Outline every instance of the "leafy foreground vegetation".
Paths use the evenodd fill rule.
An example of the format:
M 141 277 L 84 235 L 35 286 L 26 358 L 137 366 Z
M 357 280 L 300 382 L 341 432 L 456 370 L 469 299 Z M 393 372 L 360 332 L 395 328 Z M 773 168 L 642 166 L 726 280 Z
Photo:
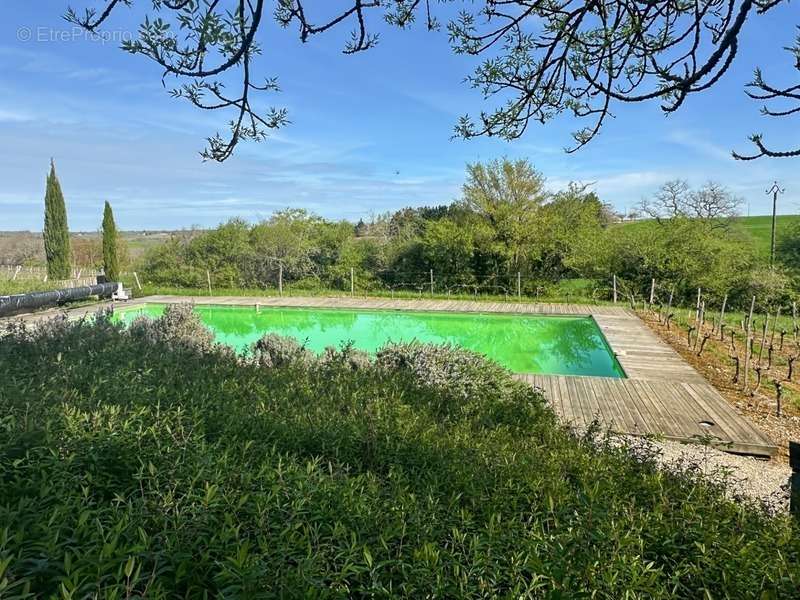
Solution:
M 29 330 L 15 325 L 0 341 L 0 594 L 4 597 L 242 597 L 590 597 L 763 597 L 793 597 L 800 585 L 800 528 L 787 517 L 769 518 L 754 505 L 724 499 L 720 482 L 662 472 L 641 449 L 613 446 L 593 435 L 581 439 L 561 428 L 537 391 L 518 382 L 498 366 L 464 350 L 416 345 L 386 347 L 373 361 L 347 347 L 315 358 L 295 343 L 269 335 L 245 358 L 216 345 L 188 309 L 175 309 L 153 322 L 137 322 L 126 330 L 102 316 L 92 322 L 53 321 Z

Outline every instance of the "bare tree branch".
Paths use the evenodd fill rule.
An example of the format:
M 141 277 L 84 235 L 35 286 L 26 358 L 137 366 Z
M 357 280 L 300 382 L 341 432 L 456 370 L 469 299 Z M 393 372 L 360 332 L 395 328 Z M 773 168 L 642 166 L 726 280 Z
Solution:
M 761 110 L 762 115 L 772 117 L 785 117 L 800 114 L 800 84 L 783 87 L 778 87 L 768 84 L 764 79 L 760 69 L 756 69 L 753 80 L 748 85 L 746 93 L 750 98 L 767 102 L 782 101 L 789 104 L 790 108 L 776 110 L 770 108 L 766 103 Z M 763 134 L 752 134 L 749 139 L 755 147 L 757 152 L 750 154 L 732 153 L 735 159 L 748 161 L 763 157 L 778 158 L 787 158 L 800 157 L 800 147 L 788 150 L 774 150 L 763 144 Z M 800 73 L 800 34 L 795 41 L 794 45 L 784 49 L 793 55 L 795 69 Z
M 353 29 L 342 50 L 349 55 L 374 48 L 380 36 L 371 30 L 371 14 L 392 26 L 409 27 L 421 13 L 428 30 L 440 28 L 434 11 L 437 4 L 461 2 L 464 9 L 446 26 L 454 52 L 485 58 L 467 81 L 488 100 L 498 100 L 497 108 L 484 110 L 476 117 L 463 116 L 454 128 L 456 137 L 496 136 L 514 140 L 525 133 L 531 122 L 545 123 L 565 113 L 588 123 L 574 132 L 569 152 L 579 149 L 598 136 L 616 104 L 658 101 L 666 114 L 678 110 L 689 96 L 713 87 L 730 68 L 738 55 L 740 35 L 747 23 L 788 0 L 477 0 L 331 0 L 323 3 L 306 0 L 274 0 L 273 18 L 283 27 L 296 27 L 301 41 L 349 24 Z M 255 36 L 264 23 L 265 0 L 150 0 L 152 11 L 140 26 L 138 39 L 123 45 L 125 50 L 148 57 L 163 68 L 163 75 L 185 79 L 172 94 L 207 110 L 230 109 L 236 112 L 227 141 L 218 134 L 210 139 L 203 157 L 225 161 L 240 140 L 263 140 L 269 131 L 288 123 L 286 111 L 273 108 L 261 112 L 251 105 L 250 92 L 278 90 L 274 78 L 255 86 L 250 73 L 253 57 L 261 52 Z M 92 32 L 104 25 L 120 6 L 132 6 L 135 0 L 106 0 L 103 10 L 67 11 L 66 19 Z M 774 87 L 765 83 L 759 70 L 747 93 L 762 101 L 784 100 L 800 103 L 800 86 Z M 761 156 L 799 156 L 800 150 L 776 151 L 766 147 L 759 134 L 750 137 L 758 152 L 752 155 L 733 154 L 748 161 Z M 242 79 L 236 94 L 228 94 L 217 77 L 236 71 Z M 787 109 L 764 107 L 766 116 L 785 117 L 800 113 L 800 104 Z M 800 41 L 790 48 L 800 67 Z

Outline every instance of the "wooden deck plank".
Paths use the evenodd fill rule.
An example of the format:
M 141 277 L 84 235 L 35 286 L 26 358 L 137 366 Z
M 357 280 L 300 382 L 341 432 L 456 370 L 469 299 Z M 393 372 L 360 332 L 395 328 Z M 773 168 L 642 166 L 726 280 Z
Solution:
M 676 417 L 669 408 L 663 402 L 659 401 L 658 397 L 654 390 L 650 387 L 649 383 L 641 380 L 630 380 L 630 386 L 639 397 L 644 401 L 649 401 L 656 416 L 657 421 L 656 423 L 658 432 L 675 432 L 675 436 L 692 435 L 689 431 L 682 426 L 682 420 Z
M 589 382 L 591 378 L 579 377 L 572 378 L 575 383 L 576 388 L 576 394 L 580 395 L 583 405 L 586 423 L 590 424 L 596 419 L 601 422 L 603 418 L 603 411 L 601 406 L 592 390 Z

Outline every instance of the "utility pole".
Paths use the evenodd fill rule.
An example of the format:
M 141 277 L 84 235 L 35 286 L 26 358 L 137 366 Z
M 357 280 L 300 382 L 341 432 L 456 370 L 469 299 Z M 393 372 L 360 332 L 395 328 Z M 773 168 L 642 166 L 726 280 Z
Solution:
M 771 229 L 771 239 L 770 262 L 770 268 L 774 267 L 774 263 L 776 243 L 776 210 L 778 193 L 779 194 L 785 193 L 785 189 L 780 188 L 776 180 L 772 187 L 766 191 L 767 195 L 772 194 L 773 198 L 772 220 Z

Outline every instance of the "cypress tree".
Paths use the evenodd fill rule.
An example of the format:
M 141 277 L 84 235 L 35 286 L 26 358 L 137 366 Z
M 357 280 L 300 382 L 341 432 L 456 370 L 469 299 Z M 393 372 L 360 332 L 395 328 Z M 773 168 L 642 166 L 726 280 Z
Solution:
M 103 255 L 104 273 L 109 281 L 118 281 L 119 273 L 118 238 L 118 234 L 111 206 L 107 200 L 104 207 L 104 212 L 102 224 L 102 237 Z
M 46 184 L 44 224 L 43 234 L 49 279 L 66 279 L 70 278 L 71 259 L 70 244 L 65 203 L 61 187 L 55 172 L 54 163 L 51 158 L 51 167 Z

